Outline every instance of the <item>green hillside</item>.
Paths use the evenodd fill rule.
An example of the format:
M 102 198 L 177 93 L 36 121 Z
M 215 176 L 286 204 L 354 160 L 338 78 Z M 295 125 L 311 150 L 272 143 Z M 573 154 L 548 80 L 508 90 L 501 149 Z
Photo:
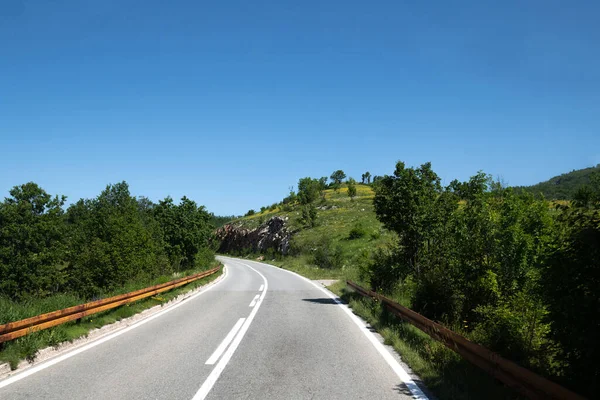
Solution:
M 345 183 L 337 192 L 332 189 L 324 190 L 324 197 L 317 200 L 315 206 L 317 211 L 316 226 L 308 227 L 302 222 L 302 207 L 298 204 L 273 206 L 253 215 L 243 217 L 232 222 L 245 228 L 255 228 L 273 216 L 287 217 L 290 228 L 296 232 L 292 240 L 290 256 L 266 255 L 275 259 L 273 263 L 302 273 L 311 278 L 346 278 L 357 279 L 360 266 L 366 263 L 374 249 L 393 241 L 395 234 L 384 229 L 375 216 L 372 200 L 374 193 L 370 186 L 357 184 L 357 195 L 352 201 L 348 196 Z
M 579 188 L 590 183 L 590 178 L 593 173 L 600 171 L 600 164 L 595 167 L 586 168 L 565 173 L 534 185 L 522 187 L 522 188 L 535 194 L 543 194 L 546 199 L 553 200 L 571 200 Z

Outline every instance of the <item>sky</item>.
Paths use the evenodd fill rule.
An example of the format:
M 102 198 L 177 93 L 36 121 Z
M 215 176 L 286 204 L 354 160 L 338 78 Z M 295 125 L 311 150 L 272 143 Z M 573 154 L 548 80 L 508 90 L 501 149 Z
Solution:
M 600 4 L 596 1 L 374 1 L 335 0 L 319 1 L 124 1 L 13 0 L 0 2 L 0 199 L 13 187 L 33 180 L 50 193 L 67 195 L 69 202 L 95 197 L 110 183 L 128 181 L 132 194 L 156 201 L 170 195 L 177 200 L 185 195 L 218 215 L 237 215 L 281 200 L 302 176 L 326 177 L 339 168 L 358 180 L 366 170 L 373 175 L 392 174 L 398 159 L 413 167 L 429 161 L 445 184 L 456 178 L 464 181 L 481 169 L 511 185 L 531 185 L 562 173 L 600 163 Z

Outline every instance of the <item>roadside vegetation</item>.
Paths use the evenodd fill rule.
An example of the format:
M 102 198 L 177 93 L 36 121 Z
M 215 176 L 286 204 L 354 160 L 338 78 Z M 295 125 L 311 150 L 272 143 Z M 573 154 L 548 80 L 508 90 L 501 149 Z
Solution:
M 139 289 L 212 268 L 216 263 L 209 239 L 214 227 L 211 223 L 211 215 L 202 207 L 184 196 L 177 205 L 169 196 L 155 204 L 145 198 L 131 197 L 127 183 L 123 182 L 108 187 L 94 199 L 82 199 L 65 209 L 65 197 L 51 196 L 33 182 L 12 188 L 10 195 L 0 205 L 0 324 Z M 14 369 L 21 359 L 33 360 L 38 350 L 87 334 L 89 330 L 134 314 L 144 309 L 163 302 L 200 284 L 216 278 L 216 274 L 209 277 L 152 298 L 84 318 L 78 323 L 69 323 L 0 344 L 0 361 L 8 361 Z
M 400 161 L 391 175 L 373 177 L 371 184 L 364 173 L 362 183 L 355 183 L 341 171 L 333 172 L 328 185 L 326 179 L 304 178 L 299 181 L 297 194 L 292 191 L 282 202 L 249 214 L 234 223 L 254 228 L 275 214 L 286 217 L 295 231 L 289 255 L 265 254 L 267 261 L 314 279 L 350 279 L 379 292 L 478 343 L 585 396 L 595 398 L 600 394 L 597 381 L 600 371 L 595 360 L 600 350 L 595 338 L 600 336 L 600 292 L 600 177 L 597 173 L 571 192 L 570 201 L 556 202 L 522 189 L 506 187 L 480 172 L 465 182 L 454 181 L 444 188 L 429 163 L 410 169 Z M 501 398 L 515 397 L 507 390 L 499 390 L 493 379 L 484 377 L 443 346 L 385 313 L 369 300 L 358 299 L 343 289 L 344 283 L 331 288 L 352 304 L 355 312 L 369 320 L 407 360 L 441 399 L 473 398 L 487 391 L 501 394 Z M 469 383 L 459 383 L 448 375 L 454 372 L 464 374 Z

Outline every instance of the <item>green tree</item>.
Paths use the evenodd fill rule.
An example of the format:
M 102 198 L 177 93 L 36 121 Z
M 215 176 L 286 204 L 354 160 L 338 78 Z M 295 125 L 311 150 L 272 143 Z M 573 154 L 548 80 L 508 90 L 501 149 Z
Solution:
M 297 196 L 292 185 L 289 188 L 289 195 L 283 199 L 282 203 L 285 205 L 291 205 L 296 202 L 297 198 Z
M 212 228 L 209 222 L 211 216 L 206 211 L 203 206 L 199 206 L 193 201 L 184 196 L 181 200 L 179 205 L 175 205 L 170 197 L 159 202 L 154 211 L 155 217 L 159 224 L 162 230 L 167 254 L 171 263 L 175 269 L 188 269 L 196 266 L 196 257 L 199 252 L 209 248 L 208 242 Z
M 69 284 L 73 290 L 86 297 L 92 297 L 120 286 L 131 280 L 142 277 L 155 277 L 168 271 L 168 265 L 163 242 L 161 238 L 162 234 L 159 224 L 142 211 L 136 198 L 130 195 L 129 188 L 125 181 L 108 187 L 97 198 L 89 200 L 80 200 L 69 207 L 67 213 L 70 236 L 68 262 Z
M 357 193 L 356 185 L 356 181 L 352 178 L 349 178 L 347 182 L 347 187 L 348 191 L 347 192 L 350 198 L 352 202 Z
M 66 234 L 63 207 L 66 197 L 53 197 L 33 182 L 13 187 L 9 196 L 0 205 L 0 293 L 16 300 L 21 299 L 29 295 L 44 296 L 62 289 L 66 276 L 64 271 L 66 252 Z
M 383 223 L 385 227 L 399 234 L 401 244 L 404 249 L 403 254 L 404 258 L 403 262 L 409 271 L 419 274 L 421 265 L 419 261 L 418 253 L 421 246 L 428 238 L 428 234 L 431 224 L 437 215 L 435 205 L 441 191 L 440 178 L 432 171 L 430 163 L 423 164 L 420 168 L 406 168 L 404 162 L 398 162 L 393 176 L 385 176 L 375 188 L 374 206 L 378 219 Z
M 365 184 L 370 184 L 371 182 L 371 175 L 368 171 L 363 174 L 362 175 L 362 183 Z
M 325 201 L 325 191 L 327 188 L 327 182 L 328 178 L 326 177 L 321 177 L 319 180 L 319 189 L 320 195 L 323 201 Z
M 334 191 L 340 190 L 339 189 L 339 188 L 342 182 L 346 177 L 346 174 L 341 170 L 336 170 L 331 174 L 330 179 L 332 180 L 333 184 Z
M 317 211 L 315 207 L 312 203 L 311 203 L 304 205 L 302 208 L 301 221 L 305 227 L 311 228 L 312 227 L 316 226 L 317 216 Z
M 298 183 L 298 199 L 300 204 L 304 205 L 309 204 L 315 201 L 319 196 L 321 189 L 321 184 L 319 180 L 308 177 L 300 179 Z
M 551 249 L 548 253 L 541 275 L 543 295 L 548 305 L 552 336 L 560 346 L 559 359 L 563 361 L 561 373 L 571 386 L 590 398 L 597 398 L 600 393 L 600 369 L 597 360 L 600 355 L 600 346 L 597 339 L 600 335 L 600 294 L 598 290 L 600 286 L 600 209 L 590 210 L 583 207 L 564 208 L 559 218 L 562 229 L 556 230 Z

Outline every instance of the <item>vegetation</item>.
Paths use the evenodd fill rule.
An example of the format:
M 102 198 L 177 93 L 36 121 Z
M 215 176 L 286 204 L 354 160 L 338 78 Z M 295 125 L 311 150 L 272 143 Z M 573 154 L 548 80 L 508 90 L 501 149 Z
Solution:
M 234 220 L 240 218 L 239 216 L 233 216 L 235 215 L 227 216 L 216 216 L 214 213 L 210 213 L 210 218 L 209 223 L 216 228 L 217 228 L 221 227 Z
M 94 199 L 81 199 L 64 211 L 65 196 L 50 196 L 38 185 L 30 182 L 11 189 L 9 197 L 0 203 L 0 324 L 30 316 L 30 312 L 51 311 L 117 293 L 129 288 L 142 288 L 158 281 L 166 282 L 175 276 L 204 270 L 214 265 L 214 252 L 209 246 L 209 237 L 214 228 L 210 223 L 211 215 L 185 196 L 178 205 L 169 197 L 155 205 L 146 198 L 135 198 L 130 194 L 128 185 L 124 182 L 109 186 Z M 20 345 L 0 344 L 0 354 L 23 354 L 15 349 Z M 40 345 L 46 342 L 32 339 L 28 336 L 16 342 L 33 346 L 26 353 L 31 357 L 34 342 Z M 51 343 L 56 339 L 51 332 L 40 335 Z
M 374 176 L 372 185 L 354 184 L 357 192 L 353 202 L 349 192 L 350 185 L 331 185 L 316 209 L 318 224 L 304 224 L 302 204 L 288 200 L 286 206 L 260 215 L 262 219 L 277 215 L 287 216 L 295 233 L 289 257 L 272 254 L 272 263 L 312 278 L 352 279 L 372 288 L 520 364 L 592 398 L 599 395 L 597 383 L 600 370 L 594 361 L 599 352 L 595 337 L 600 336 L 600 293 L 600 174 L 588 176 L 587 183 L 576 188 L 572 203 L 552 202 L 521 188 L 507 188 L 480 171 L 466 182 L 453 181 L 445 188 L 429 163 L 410 169 L 400 162 L 391 176 Z M 349 300 L 357 312 L 374 323 L 390 343 L 396 347 L 440 398 L 472 398 L 493 390 L 506 399 L 515 395 L 505 391 L 444 348 L 392 317 L 384 315 L 377 305 L 365 300 L 359 301 L 343 291 L 342 286 L 333 288 Z M 247 217 L 235 222 L 250 227 L 255 226 L 257 218 Z M 456 374 L 464 374 L 462 383 L 447 384 L 444 378 L 455 379 Z
M 347 193 L 350 198 L 350 199 L 352 202 L 355 196 L 356 198 L 357 191 L 356 186 L 356 182 L 353 178 L 349 178 L 347 182 Z
M 371 182 L 371 175 L 368 171 L 361 175 L 362 179 L 361 183 L 362 182 L 364 184 L 370 184 Z
M 346 174 L 341 170 L 335 170 L 330 177 L 332 181 L 332 186 L 336 192 L 339 189 L 342 182 L 346 177 Z
M 572 171 L 552 178 L 548 180 L 531 186 L 523 187 L 522 188 L 534 194 L 543 194 L 546 199 L 553 200 L 572 200 L 577 192 L 582 186 L 591 184 L 590 179 L 594 172 L 600 171 L 600 164 L 596 166 Z

